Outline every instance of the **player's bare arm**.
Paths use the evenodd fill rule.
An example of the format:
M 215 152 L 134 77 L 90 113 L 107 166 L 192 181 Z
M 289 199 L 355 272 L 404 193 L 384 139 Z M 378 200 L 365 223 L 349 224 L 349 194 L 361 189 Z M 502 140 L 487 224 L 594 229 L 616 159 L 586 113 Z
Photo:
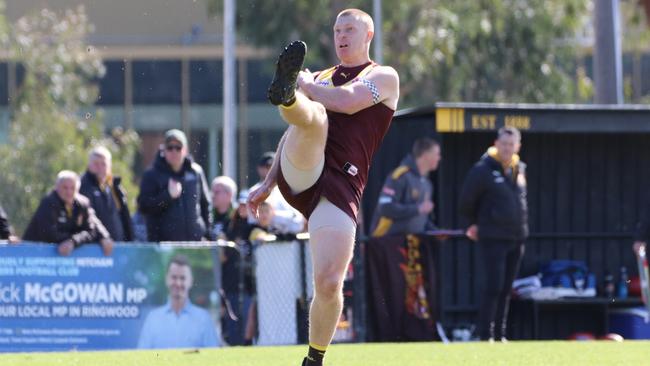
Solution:
M 298 77 L 298 84 L 301 91 L 311 99 L 324 105 L 327 110 L 348 114 L 352 114 L 376 104 L 381 103 L 394 110 L 396 109 L 399 96 L 399 78 L 397 73 L 392 67 L 384 66 L 378 66 L 363 78 L 359 78 L 350 84 L 334 88 L 319 85 L 315 83 L 313 74 L 307 71 L 301 71 Z
M 274 159 L 271 167 L 262 184 L 256 189 L 250 192 L 247 203 L 249 209 L 255 218 L 257 218 L 259 205 L 267 199 L 277 184 L 277 179 L 279 167 L 279 159 Z M 276 156 L 281 156 L 287 133 L 285 132 L 280 141 L 276 152 Z

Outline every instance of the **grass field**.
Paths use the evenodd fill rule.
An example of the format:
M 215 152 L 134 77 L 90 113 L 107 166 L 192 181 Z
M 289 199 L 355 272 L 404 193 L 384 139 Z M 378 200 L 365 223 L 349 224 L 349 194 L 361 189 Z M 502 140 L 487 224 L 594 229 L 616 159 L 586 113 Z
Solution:
M 494 365 L 523 365 L 527 366 L 546 365 L 650 365 L 650 341 L 601 342 L 556 342 L 511 342 L 507 344 L 469 343 L 444 344 L 438 343 L 401 343 L 333 345 L 326 356 L 327 366 L 403 366 L 458 365 L 466 366 L 475 365 L 485 366 Z M 11 354 L 0 354 L 0 366 L 44 366 L 56 365 L 75 366 L 79 365 L 116 366 L 132 365 L 147 366 L 299 366 L 305 351 L 306 346 L 285 346 L 283 347 L 238 347 L 210 350 L 190 351 L 179 350 L 165 351 L 84 352 Z

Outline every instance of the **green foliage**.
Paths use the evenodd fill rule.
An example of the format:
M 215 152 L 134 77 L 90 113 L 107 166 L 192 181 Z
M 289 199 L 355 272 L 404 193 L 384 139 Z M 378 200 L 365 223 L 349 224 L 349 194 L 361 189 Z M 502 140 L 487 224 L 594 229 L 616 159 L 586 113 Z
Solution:
M 237 0 L 236 28 L 241 42 L 265 45 L 279 52 L 287 44 L 296 39 L 307 40 L 309 48 L 306 64 L 311 65 L 327 65 L 336 62 L 336 56 L 332 41 L 332 29 L 336 15 L 342 10 L 353 7 L 360 7 L 370 3 L 369 1 L 357 0 L 346 1 L 336 0 L 289 0 L 285 1 L 253 0 Z M 210 10 L 218 14 L 222 11 L 222 0 L 209 0 Z
M 620 4 L 622 34 L 623 48 L 624 51 L 639 52 L 647 51 L 650 40 L 650 21 L 647 19 L 646 14 L 639 1 L 633 0 L 622 0 Z
M 427 1 L 414 0 L 402 2 L 401 10 L 386 21 L 387 64 L 398 65 L 404 92 L 411 103 L 425 103 L 437 100 L 488 102 L 571 102 L 575 95 L 573 77 L 574 61 L 577 56 L 573 39 L 584 22 L 587 0 L 522 1 L 514 0 L 488 0 L 469 2 L 437 1 L 435 6 L 426 7 Z
M 4 49 L 8 48 L 9 42 L 9 34 L 7 28 L 6 20 L 5 15 L 5 4 L 3 0 L 0 0 L 0 46 Z
M 97 87 L 92 81 L 103 76 L 105 69 L 99 56 L 85 44 L 86 35 L 93 30 L 82 7 L 59 14 L 45 10 L 20 18 L 0 39 L 6 39 L 15 62 L 23 65 L 25 70 L 24 80 L 13 103 L 14 110 L 7 143 L 0 146 L 0 188 L 0 199 L 17 231 L 22 232 L 42 197 L 52 188 L 56 175 L 60 170 L 67 169 L 81 172 L 85 171 L 88 149 L 97 144 L 103 144 L 113 151 L 115 172 L 123 175 L 128 190 L 131 180 L 131 172 L 126 162 L 132 162 L 133 155 L 139 138 L 132 132 L 122 133 L 118 131 L 115 136 L 104 136 L 101 118 L 88 114 L 80 117 L 80 109 L 92 105 L 98 96 Z
M 632 58 L 634 63 L 641 62 L 642 54 L 648 52 L 648 44 L 650 44 L 650 21 L 646 18 L 646 13 L 639 2 L 634 0 L 622 0 L 621 5 L 621 26 L 623 49 L 623 53 L 629 54 Z M 650 94 L 643 96 L 635 95 L 632 80 L 640 76 L 634 72 L 635 66 L 632 66 L 632 74 L 625 77 L 624 84 L 624 99 L 626 103 L 635 103 L 650 104 Z
M 404 0 L 397 2 L 384 0 L 383 5 L 385 63 L 396 68 L 401 77 L 402 97 L 401 107 L 418 104 L 429 104 L 437 100 L 489 102 L 575 102 L 577 93 L 574 80 L 575 61 L 577 56 L 576 34 L 587 25 L 588 0 L 549 0 L 545 1 L 497 0 L 464 1 L 446 0 Z M 346 7 L 360 7 L 370 13 L 372 1 L 310 1 L 306 0 L 276 1 L 247 0 L 237 1 L 240 41 L 278 49 L 281 44 L 296 38 L 304 39 L 310 47 L 307 64 L 326 64 L 335 62 L 331 28 L 336 13 Z M 220 12 L 220 0 L 210 0 L 213 11 Z

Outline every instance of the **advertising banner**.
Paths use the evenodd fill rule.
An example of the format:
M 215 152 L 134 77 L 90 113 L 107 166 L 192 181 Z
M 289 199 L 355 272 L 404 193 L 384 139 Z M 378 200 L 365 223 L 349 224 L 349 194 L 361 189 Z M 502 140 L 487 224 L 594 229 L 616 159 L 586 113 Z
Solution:
M 215 288 L 215 260 L 217 256 L 217 248 L 203 247 L 190 248 L 154 245 L 116 245 L 111 256 L 104 256 L 98 245 L 86 245 L 75 249 L 70 257 L 58 256 L 55 244 L 21 244 L 17 245 L 0 245 L 0 352 L 150 348 L 214 347 L 220 345 L 218 294 Z

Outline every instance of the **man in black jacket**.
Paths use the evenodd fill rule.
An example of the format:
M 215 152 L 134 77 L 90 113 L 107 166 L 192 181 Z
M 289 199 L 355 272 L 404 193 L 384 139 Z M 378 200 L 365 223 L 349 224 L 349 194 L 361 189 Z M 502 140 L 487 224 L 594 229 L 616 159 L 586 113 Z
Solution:
M 97 216 L 108 231 L 113 240 L 120 242 L 133 240 L 133 228 L 129 211 L 125 192 L 121 185 L 121 177 L 114 177 L 112 174 L 112 156 L 109 150 L 102 146 L 99 146 L 92 149 L 89 155 L 88 169 L 81 179 L 81 184 L 80 193 L 88 198 Z
M 194 163 L 188 153 L 187 140 L 185 135 L 182 131 L 174 129 L 166 132 L 164 145 L 154 162 L 152 167 L 145 172 L 142 179 L 138 199 L 138 205 L 141 212 L 145 215 L 148 240 L 153 242 L 168 241 L 199 241 L 206 238 L 211 238 L 209 227 L 211 221 L 210 204 L 209 200 L 210 194 L 203 170 L 198 164 Z
M 111 255 L 113 243 L 107 231 L 95 214 L 87 198 L 78 193 L 80 184 L 79 177 L 75 172 L 63 170 L 58 174 L 55 189 L 42 199 L 23 236 L 23 240 L 58 244 L 59 254 L 66 256 L 70 254 L 74 248 L 86 243 L 100 242 L 105 255 Z
M 484 280 L 483 295 L 479 312 L 478 328 L 479 336 L 484 340 L 505 340 L 510 292 L 524 252 L 524 242 L 528 234 L 525 165 L 517 155 L 521 146 L 521 135 L 517 129 L 510 127 L 502 127 L 499 131 L 495 142 L 469 172 L 465 180 L 460 197 L 460 213 L 469 225 L 466 233 L 470 239 L 478 242 L 482 251 L 481 259 L 484 265 Z

